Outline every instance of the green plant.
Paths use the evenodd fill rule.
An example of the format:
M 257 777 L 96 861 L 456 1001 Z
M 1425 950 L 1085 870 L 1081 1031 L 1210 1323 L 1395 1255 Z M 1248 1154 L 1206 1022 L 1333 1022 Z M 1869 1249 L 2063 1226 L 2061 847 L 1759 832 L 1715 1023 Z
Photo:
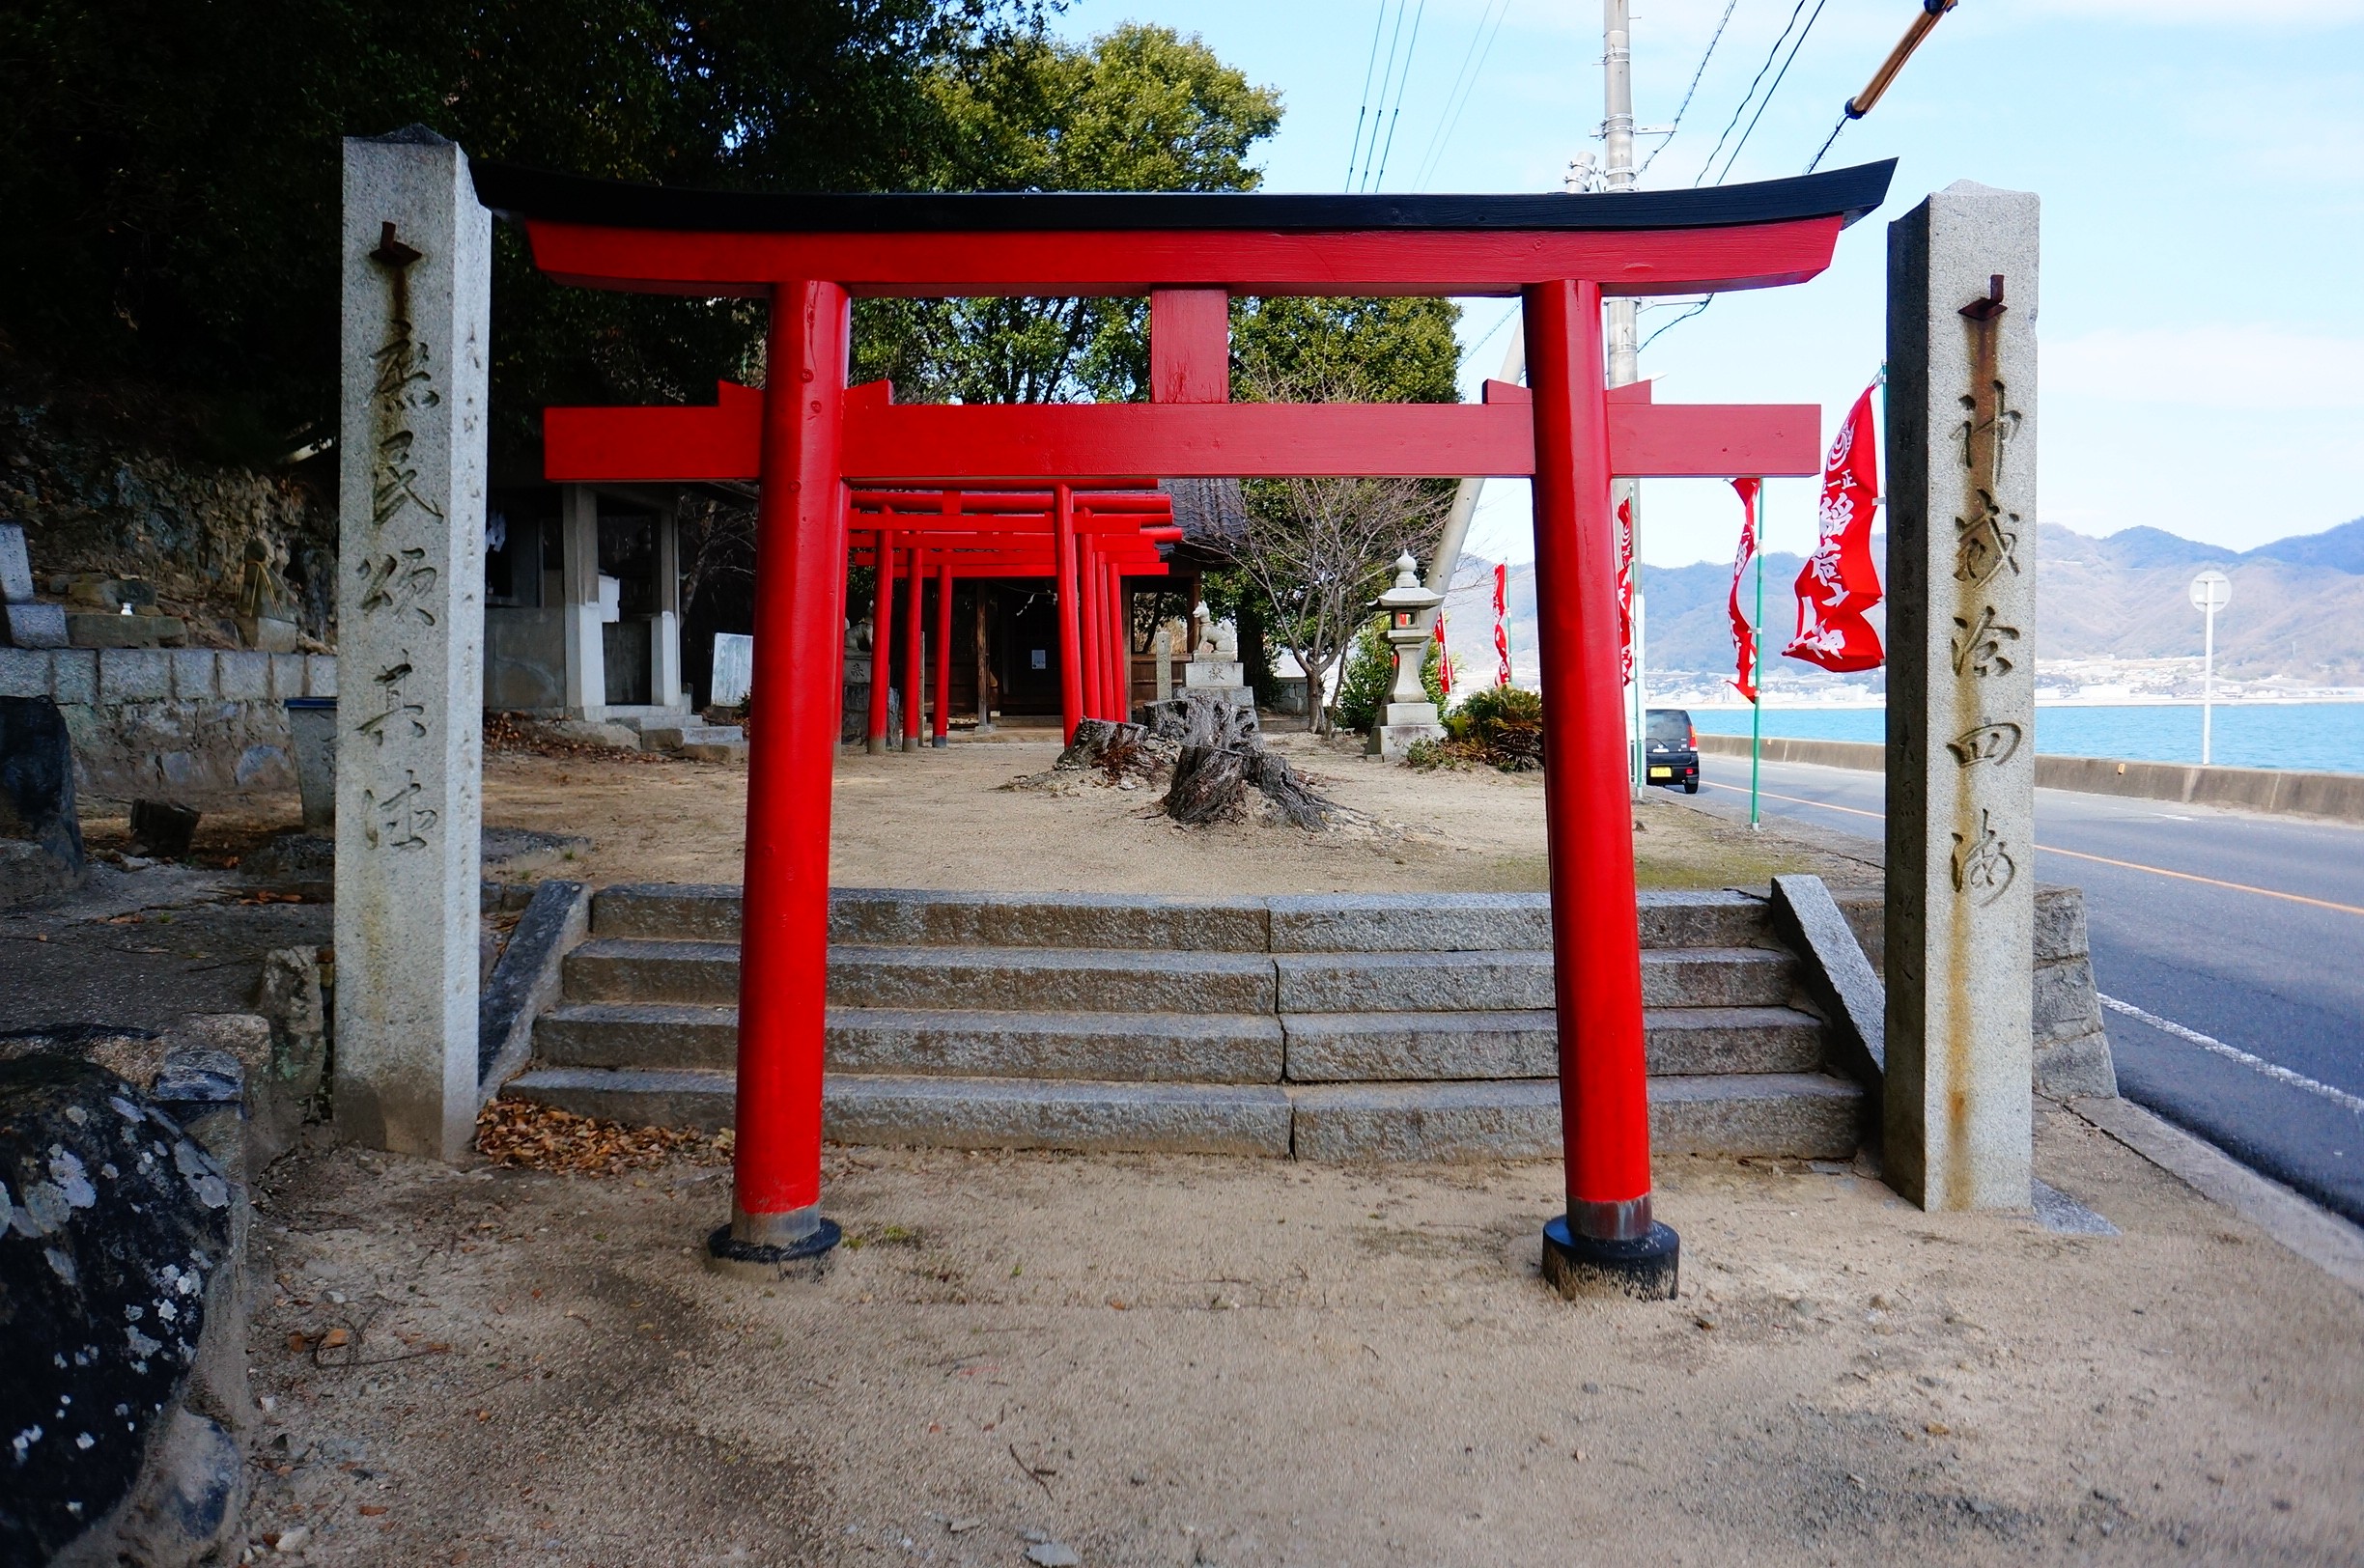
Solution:
M 1444 719 L 1449 737 L 1473 761 L 1480 761 L 1506 771 L 1521 771 L 1542 767 L 1544 705 L 1540 694 L 1514 686 L 1481 686 L 1463 699 Z
M 1367 731 L 1376 723 L 1393 677 L 1392 650 L 1385 637 L 1386 617 L 1376 615 L 1358 631 L 1348 653 L 1335 704 L 1338 725 L 1349 730 Z

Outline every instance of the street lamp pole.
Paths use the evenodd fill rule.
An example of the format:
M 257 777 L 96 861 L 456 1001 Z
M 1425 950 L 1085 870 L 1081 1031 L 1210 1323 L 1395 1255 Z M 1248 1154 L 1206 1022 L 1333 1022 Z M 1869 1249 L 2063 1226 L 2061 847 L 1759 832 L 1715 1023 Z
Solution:
M 2212 760 L 2213 628 L 2217 612 L 2229 604 L 2231 581 L 2223 573 L 2210 569 L 2198 574 L 2190 583 L 2189 596 L 2192 604 L 2203 611 L 2205 617 L 2202 766 L 2211 765 Z

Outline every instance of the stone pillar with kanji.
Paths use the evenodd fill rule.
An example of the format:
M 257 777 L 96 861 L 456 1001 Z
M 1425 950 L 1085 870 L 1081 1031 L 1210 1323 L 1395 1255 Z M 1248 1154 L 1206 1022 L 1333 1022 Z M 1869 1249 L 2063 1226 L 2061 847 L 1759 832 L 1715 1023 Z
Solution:
M 377 1147 L 456 1161 L 469 1149 L 477 1108 L 486 431 L 491 216 L 478 201 L 460 147 L 415 126 L 384 137 L 347 139 L 344 155 L 335 941 L 335 1116 L 342 1135 Z
M 2018 1209 L 2030 1203 L 2034 893 L 2034 678 L 2036 654 L 2038 197 L 1958 182 L 1890 225 L 1888 288 L 1889 637 L 1887 771 L 1885 1175 L 1901 1193 L 1930 1210 Z

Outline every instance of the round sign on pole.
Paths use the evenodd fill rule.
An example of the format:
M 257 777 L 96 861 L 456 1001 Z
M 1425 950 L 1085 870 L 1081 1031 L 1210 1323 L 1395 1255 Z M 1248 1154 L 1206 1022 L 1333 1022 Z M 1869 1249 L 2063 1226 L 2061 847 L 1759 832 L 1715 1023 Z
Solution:
M 2209 612 L 2221 610 L 2228 605 L 2232 587 L 2229 577 L 2219 571 L 2209 569 L 2202 572 L 2193 578 L 2189 590 L 2190 602 L 2195 608 Z

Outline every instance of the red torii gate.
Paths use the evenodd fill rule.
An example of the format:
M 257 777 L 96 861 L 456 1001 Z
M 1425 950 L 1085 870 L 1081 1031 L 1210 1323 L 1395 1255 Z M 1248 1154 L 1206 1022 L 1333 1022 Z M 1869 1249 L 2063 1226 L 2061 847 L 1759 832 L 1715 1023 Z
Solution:
M 1055 576 L 1062 624 L 1061 665 L 1063 733 L 1071 741 L 1079 717 L 1127 717 L 1129 676 L 1121 664 L 1122 577 L 1166 574 L 1163 557 L 1140 546 L 1178 540 L 1169 496 L 1157 491 L 1094 492 L 1060 484 L 1046 490 L 856 490 L 851 497 L 856 534 L 868 518 L 873 552 L 883 546 L 887 557 L 924 538 L 937 557 L 941 584 L 956 576 Z M 948 598 L 939 585 L 938 690 L 948 678 Z M 875 751 L 886 730 L 885 688 L 874 682 L 868 730 Z M 884 577 L 873 617 L 881 647 L 892 614 Z M 906 744 L 916 740 L 912 692 L 907 692 Z M 947 731 L 941 695 L 934 729 L 940 745 Z M 907 685 L 915 692 L 915 664 L 907 654 Z
M 787 696 L 756 734 L 748 796 L 733 1221 L 708 1244 L 716 1262 L 775 1270 L 833 1246 L 838 1230 L 819 1214 L 830 770 L 835 748 L 847 484 L 1145 483 L 1147 477 L 1533 477 L 1540 648 L 1547 695 L 1546 792 L 1567 1213 L 1545 1227 L 1544 1271 L 1562 1288 L 1674 1293 L 1677 1238 L 1652 1218 L 1640 962 L 1620 694 L 1612 477 L 1808 475 L 1817 467 L 1820 411 L 1814 405 L 1668 407 L 1604 387 L 1601 297 L 1689 294 L 1801 283 L 1828 266 L 1840 229 L 1884 200 L 1893 162 L 1758 184 L 1661 192 L 1525 196 L 1299 196 L 1203 194 L 777 195 L 662 189 L 477 164 L 484 204 L 524 223 L 537 266 L 559 281 L 594 287 L 769 300 L 766 389 L 668 415 L 680 440 L 726 450 L 754 437 L 761 471 L 756 685 Z M 852 296 L 1149 295 L 1152 402 L 1121 405 L 896 406 L 885 385 L 845 387 Z M 1520 296 L 1532 396 L 1493 390 L 1482 405 L 1232 405 L 1227 398 L 1227 309 L 1230 294 Z
M 1135 526 L 1105 520 L 1112 516 L 1137 518 L 1139 527 L 1171 521 L 1171 497 L 1120 483 L 1113 490 L 1062 482 L 1048 490 L 946 488 L 854 490 L 850 500 L 856 519 L 866 514 L 991 518 L 1004 531 L 1041 533 L 1052 542 L 1056 557 L 1040 573 L 1003 574 L 1054 575 L 1061 623 L 1062 728 L 1071 741 L 1079 717 L 1126 718 L 1129 707 L 1123 686 L 1106 686 L 1099 654 L 1119 621 L 1102 601 L 1121 591 L 1096 557 L 1092 536 Z M 724 380 L 712 407 L 553 407 L 545 410 L 545 477 L 556 483 L 668 483 L 726 480 L 757 481 L 761 475 L 760 391 Z M 866 728 L 869 750 L 887 748 L 885 686 L 875 681 Z M 886 649 L 892 603 L 882 597 L 874 606 L 875 645 Z M 906 746 L 915 745 L 918 733 L 907 694 Z M 907 685 L 916 687 L 911 658 L 907 648 Z M 915 587 L 910 614 L 918 613 Z

